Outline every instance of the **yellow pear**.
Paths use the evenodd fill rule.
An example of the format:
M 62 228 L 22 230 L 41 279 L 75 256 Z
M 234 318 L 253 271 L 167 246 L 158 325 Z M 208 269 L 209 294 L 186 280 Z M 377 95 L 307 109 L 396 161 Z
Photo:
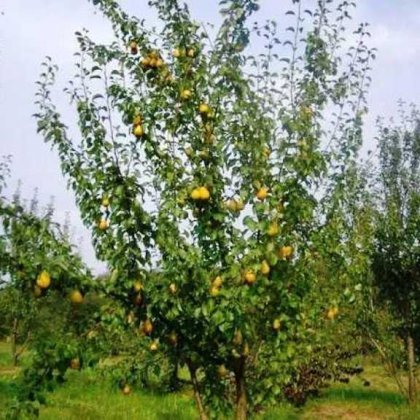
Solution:
M 209 155 L 209 151 L 207 150 L 203 150 L 199 152 L 198 155 L 202 160 L 204 160 L 208 159 Z
M 140 62 L 140 64 L 144 67 L 149 67 L 151 62 L 151 58 L 149 57 L 143 57 Z
M 140 280 L 134 282 L 133 287 L 134 291 L 139 292 L 143 289 L 143 286 Z
M 73 304 L 79 304 L 83 303 L 84 298 L 82 294 L 79 290 L 73 290 L 70 294 L 70 299 Z
M 104 196 L 102 200 L 101 205 L 104 207 L 109 207 L 110 203 L 110 201 L 108 197 L 106 196 Z
M 108 229 L 109 227 L 109 220 L 108 220 L 104 218 L 103 218 L 99 221 L 98 226 L 98 228 L 103 231 Z
M 205 187 L 203 186 L 199 188 L 200 199 L 203 200 L 208 200 L 210 197 L 210 193 L 208 189 Z
M 129 46 L 131 54 L 136 55 L 138 52 L 138 46 L 136 41 L 131 41 L 130 45 Z
M 225 203 L 225 208 L 226 208 L 230 211 L 235 212 L 237 210 L 236 201 L 234 200 L 227 200 Z
M 263 155 L 267 158 L 269 158 L 271 154 L 271 152 L 270 148 L 266 147 L 265 147 L 263 151 Z
M 37 278 L 36 285 L 41 289 L 46 289 L 50 286 L 51 282 L 51 278 L 49 273 L 46 271 L 42 271 Z
M 176 346 L 178 342 L 178 338 L 176 333 L 175 332 L 171 332 L 168 338 L 169 341 L 171 345 Z
M 254 284 L 256 281 L 256 277 L 255 273 L 251 270 L 247 270 L 244 275 L 244 279 L 247 284 L 250 285 Z
M 234 334 L 233 343 L 233 344 L 238 346 L 242 344 L 243 340 L 242 332 L 240 330 L 236 330 Z
M 122 389 L 122 393 L 125 395 L 129 395 L 131 392 L 131 388 L 127 383 Z
M 149 335 L 152 333 L 153 329 L 153 325 L 151 321 L 147 319 L 147 320 L 144 321 L 141 329 L 144 334 Z
M 277 222 L 272 222 L 269 226 L 267 232 L 268 236 L 272 236 L 271 237 L 278 235 L 279 231 L 279 227 Z
M 227 376 L 228 375 L 228 371 L 224 364 L 220 365 L 219 365 L 217 369 L 217 373 L 219 377 L 219 378 L 223 378 Z
M 80 360 L 81 359 L 76 358 L 72 358 L 70 362 L 70 368 L 74 370 L 80 370 L 81 365 Z
M 133 134 L 138 138 L 142 137 L 144 134 L 144 130 L 142 125 L 136 125 L 133 130 Z
M 281 328 L 281 320 L 277 318 L 278 319 L 274 319 L 273 322 L 272 326 L 275 331 L 279 331 Z
M 236 212 L 240 211 L 244 209 L 244 204 L 242 200 L 230 199 L 225 202 L 225 206 L 229 211 Z
M 130 312 L 127 316 L 127 321 L 130 325 L 131 324 L 134 322 L 135 316 L 133 312 Z
M 192 91 L 189 89 L 185 89 L 183 90 L 182 90 L 180 95 L 181 99 L 186 100 L 190 99 L 192 96 Z
M 194 200 L 200 200 L 201 198 L 201 192 L 199 188 L 194 188 L 190 195 L 190 197 Z
M 205 103 L 201 103 L 199 106 L 199 110 L 200 114 L 206 115 L 210 113 L 211 111 L 210 107 L 209 105 Z
M 279 253 L 279 257 L 283 259 L 285 259 L 290 258 L 293 254 L 293 247 L 291 246 L 284 246 L 280 248 Z
M 328 310 L 326 315 L 329 320 L 334 320 L 338 314 L 339 312 L 338 308 L 336 307 L 332 307 L 329 309 Z
M 260 270 L 263 275 L 268 275 L 270 272 L 270 266 L 266 260 L 263 260 L 260 267 Z
M 256 196 L 261 202 L 267 198 L 269 190 L 267 187 L 262 187 L 257 191 Z
M 220 288 L 222 286 L 223 280 L 221 276 L 217 276 L 213 281 L 212 286 L 218 288 Z

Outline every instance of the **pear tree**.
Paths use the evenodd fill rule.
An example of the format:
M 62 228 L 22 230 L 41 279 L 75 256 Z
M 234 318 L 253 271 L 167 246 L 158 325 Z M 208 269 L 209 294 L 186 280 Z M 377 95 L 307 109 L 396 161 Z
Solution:
M 377 299 L 388 304 L 394 317 L 399 321 L 397 330 L 405 343 L 408 376 L 407 399 L 413 404 L 416 399 L 416 378 L 415 374 L 416 356 L 416 348 L 418 349 L 420 302 L 420 156 L 420 114 L 414 107 L 407 112 L 402 109 L 402 123 L 385 124 L 382 119 L 379 123 L 379 164 L 375 187 L 378 209 L 376 217 L 375 244 L 373 259 L 374 285 L 378 293 Z
M 316 255 L 313 241 L 325 221 L 323 199 L 336 190 L 338 202 L 350 166 L 361 144 L 361 130 L 373 51 L 366 46 L 369 26 L 362 24 L 352 31 L 349 18 L 355 3 L 346 1 L 320 1 L 306 7 L 303 1 L 293 0 L 286 16 L 292 22 L 282 33 L 276 22 L 249 24 L 251 16 L 258 16 L 258 0 L 220 0 L 221 23 L 217 29 L 193 19 L 187 5 L 177 0 L 149 0 L 148 5 L 156 11 L 160 25 L 149 27 L 143 19 L 129 16 L 115 0 L 95 0 L 91 1 L 112 24 L 115 40 L 107 45 L 95 43 L 87 31 L 75 33 L 81 50 L 76 54 L 76 73 L 65 90 L 77 112 L 80 135 L 73 139 L 54 103 L 53 87 L 58 69 L 50 58 L 45 61 L 37 87 L 38 129 L 60 158 L 62 171 L 74 192 L 84 222 L 91 230 L 97 256 L 108 264 L 112 274 L 106 292 L 123 302 L 131 327 L 139 331 L 138 346 L 156 357 L 164 353 L 189 370 L 200 418 L 213 417 L 234 408 L 237 420 L 282 398 L 282 386 L 290 380 L 298 352 L 310 356 L 311 348 L 302 349 L 300 343 L 308 335 L 307 320 L 317 312 L 303 304 L 317 276 L 311 267 Z M 343 40 L 350 32 L 356 43 L 348 49 Z
M 2 312 L 11 340 L 13 364 L 17 365 L 23 350 L 30 349 L 32 363 L 23 367 L 18 400 L 22 403 L 13 407 L 12 416 L 18 418 L 23 412 L 37 414 L 38 407 L 29 401 L 43 401 L 43 391 L 51 386 L 54 381 L 61 382 L 67 369 L 80 367 L 87 356 L 83 352 L 84 345 L 79 335 L 92 323 L 88 317 L 82 315 L 91 306 L 85 304 L 83 295 L 91 289 L 91 274 L 64 233 L 62 227 L 51 220 L 53 210 L 51 205 L 44 214 L 36 210 L 37 200 L 32 200 L 30 208 L 26 207 L 16 193 L 12 201 L 1 196 L 0 203 L 1 248 L 1 279 L 0 296 L 2 304 Z

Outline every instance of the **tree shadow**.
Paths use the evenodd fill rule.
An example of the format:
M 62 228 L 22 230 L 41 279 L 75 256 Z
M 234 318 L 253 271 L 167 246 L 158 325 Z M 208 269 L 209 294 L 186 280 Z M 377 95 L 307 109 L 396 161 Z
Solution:
M 350 401 L 361 402 L 380 402 L 384 404 L 401 406 L 406 404 L 406 399 L 401 395 L 395 392 L 389 391 L 382 391 L 371 389 L 334 388 L 330 388 L 324 395 L 329 399 Z
M 16 396 L 18 391 L 18 386 L 14 383 L 9 380 L 0 377 L 0 396 L 3 398 L 7 399 L 12 398 Z

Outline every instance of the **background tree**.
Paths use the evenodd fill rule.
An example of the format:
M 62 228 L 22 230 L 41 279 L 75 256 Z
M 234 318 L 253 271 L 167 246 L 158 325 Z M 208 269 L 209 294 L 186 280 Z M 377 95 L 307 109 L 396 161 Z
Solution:
M 144 337 L 138 343 L 154 354 L 164 352 L 189 368 L 201 419 L 211 406 L 214 416 L 235 404 L 238 419 L 280 397 L 282 385 L 290 381 L 295 355 L 307 333 L 305 318 L 319 315 L 315 308 L 305 308 L 304 299 L 316 278 L 311 268 L 313 237 L 324 222 L 322 200 L 347 174 L 348 166 L 361 144 L 361 120 L 364 110 L 364 97 L 373 52 L 366 47 L 367 27 L 362 24 L 356 31 L 359 43 L 348 52 L 341 46 L 346 33 L 346 21 L 354 4 L 346 2 L 320 2 L 306 11 L 300 1 L 293 1 L 291 39 L 280 41 L 274 21 L 253 28 L 263 41 L 265 50 L 255 57 L 244 54 L 252 36 L 246 20 L 259 9 L 256 0 L 219 1 L 223 21 L 214 38 L 191 19 L 187 6 L 175 0 L 150 1 L 163 25 L 161 30 L 147 29 L 144 22 L 126 15 L 114 0 L 93 0 L 112 24 L 117 40 L 108 46 L 95 44 L 86 33 L 77 33 L 81 51 L 78 55 L 77 74 L 67 90 L 78 111 L 81 141 L 71 140 L 50 97 L 57 68 L 48 59 L 44 65 L 38 91 L 38 128 L 61 156 L 62 169 L 74 191 L 85 224 L 91 228 L 98 257 L 108 262 L 112 275 L 106 291 L 124 303 L 127 314 L 132 314 Z
M 3 232 L 0 232 L 0 289 L 6 284 L 6 280 L 2 277 L 5 275 L 5 269 L 7 262 L 7 255 L 6 240 Z M 9 169 L 10 161 L 10 156 L 3 156 L 0 162 L 0 203 L 5 199 L 1 194 L 6 186 L 6 182 L 9 177 L 10 173 L 10 167 Z
M 43 295 L 50 288 L 52 275 L 55 279 L 52 288 L 60 288 L 63 294 L 69 293 L 72 300 L 80 291 L 79 284 L 89 278 L 88 272 L 77 255 L 73 251 L 72 247 L 63 236 L 59 226 L 51 221 L 53 210 L 52 205 L 48 206 L 44 216 L 36 214 L 38 203 L 35 195 L 27 211 L 21 201 L 19 192 L 17 192 L 10 203 L 2 199 L 0 210 L 0 219 L 5 241 L 5 263 L 2 268 L 8 276 L 9 296 L 8 314 L 12 325 L 11 341 L 13 350 L 14 360 L 16 365 L 18 355 L 16 347 L 20 322 L 29 322 L 35 315 L 33 311 L 35 298 Z M 30 331 L 28 324 L 23 330 Z
M 402 125 L 379 123 L 379 170 L 377 182 L 378 204 L 377 224 L 373 268 L 375 276 L 375 285 L 378 291 L 378 299 L 388 302 L 397 318 L 401 320 L 399 327 L 400 332 L 404 338 L 407 352 L 407 365 L 409 381 L 408 390 L 408 399 L 412 402 L 416 400 L 415 353 L 416 344 L 414 340 L 419 329 L 420 311 L 420 153 L 420 115 L 414 107 L 409 113 L 402 112 Z

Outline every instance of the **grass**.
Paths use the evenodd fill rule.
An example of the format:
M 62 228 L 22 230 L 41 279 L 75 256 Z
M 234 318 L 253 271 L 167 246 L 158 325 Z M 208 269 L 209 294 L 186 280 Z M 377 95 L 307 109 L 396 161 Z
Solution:
M 0 341 L 0 369 L 6 368 L 6 367 L 10 366 L 11 361 L 10 354 L 10 344 L 4 341 Z
M 44 420 L 101 420 L 123 420 L 127 419 L 152 420 L 196 420 L 197 415 L 192 395 L 190 390 L 172 394 L 160 394 L 135 390 L 130 396 L 125 396 L 108 382 L 100 379 L 93 369 L 80 372 L 70 372 L 67 382 L 48 396 L 48 404 L 42 408 L 40 418 Z M 372 385 L 365 387 L 362 380 L 355 378 L 348 384 L 336 384 L 322 391 L 319 397 L 310 401 L 302 408 L 298 409 L 286 404 L 282 404 L 258 416 L 258 420 L 326 420 L 330 419 L 359 420 L 420 420 L 420 406 L 412 408 L 408 406 L 391 379 L 387 378 L 381 366 L 367 360 L 363 377 Z M 8 342 L 0 342 L 0 420 L 5 407 L 13 400 L 17 390 L 13 380 L 19 371 L 12 367 Z
M 365 366 L 365 370 L 363 374 L 363 379 L 369 380 L 370 386 L 364 386 L 363 381 L 358 378 L 353 378 L 350 384 L 335 384 L 323 391 L 320 398 L 309 401 L 301 418 L 306 420 L 322 418 L 323 419 L 346 419 L 369 420 L 390 419 L 413 420 L 420 419 L 420 406 L 412 408 L 408 406 L 403 396 L 400 394 L 396 385 L 385 373 L 381 366 L 374 364 L 370 360 Z
M 108 383 L 97 382 L 97 378 L 94 372 L 75 373 L 69 377 L 69 381 L 60 389 L 52 395 L 48 405 L 42 412 L 42 418 L 47 420 L 64 419 L 78 420 L 82 418 L 87 420 L 108 419 L 148 419 L 152 420 L 179 419 L 196 419 L 194 402 L 189 395 L 177 394 L 162 395 L 135 391 L 130 396 L 124 396 Z

